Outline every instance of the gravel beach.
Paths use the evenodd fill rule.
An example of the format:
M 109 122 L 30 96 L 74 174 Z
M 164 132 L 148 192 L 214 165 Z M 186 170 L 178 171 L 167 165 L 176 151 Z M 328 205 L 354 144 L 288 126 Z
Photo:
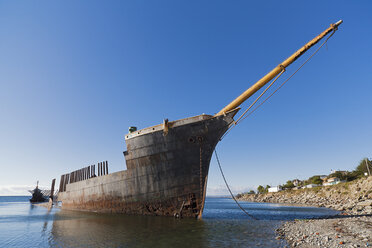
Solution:
M 337 216 L 327 219 L 305 220 L 298 220 L 287 222 L 280 227 L 277 231 L 278 236 L 277 239 L 286 239 L 290 247 L 301 247 L 305 248 L 318 247 L 372 247 L 372 215 L 367 216 Z
M 310 189 L 290 190 L 282 191 L 277 193 L 255 194 L 243 194 L 238 198 L 239 200 L 255 202 L 266 202 L 307 206 L 325 207 L 341 211 L 341 214 L 330 218 L 322 219 L 298 220 L 284 223 L 278 230 L 278 239 L 286 239 L 290 247 L 372 247 L 372 176 L 366 178 L 362 178 L 351 182 L 337 184 L 333 186 L 319 187 Z

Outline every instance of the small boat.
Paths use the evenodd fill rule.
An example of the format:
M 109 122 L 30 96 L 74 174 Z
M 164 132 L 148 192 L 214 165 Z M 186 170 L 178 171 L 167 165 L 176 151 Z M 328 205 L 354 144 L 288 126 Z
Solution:
M 34 190 L 30 190 L 28 191 L 32 194 L 32 198 L 29 201 L 32 203 L 40 203 L 49 201 L 50 195 L 50 190 L 40 190 L 38 187 L 38 183 L 37 181 L 37 185 Z

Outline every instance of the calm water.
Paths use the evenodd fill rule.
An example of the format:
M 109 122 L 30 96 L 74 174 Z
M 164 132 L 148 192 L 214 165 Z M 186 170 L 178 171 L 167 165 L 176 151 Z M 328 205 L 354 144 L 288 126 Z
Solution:
M 178 248 L 185 247 L 283 247 L 286 243 L 275 239 L 275 230 L 284 221 L 299 218 L 308 218 L 334 214 L 338 212 L 327 209 L 319 208 L 282 206 L 277 204 L 257 203 L 242 203 L 243 207 L 260 220 L 252 220 L 239 209 L 233 200 L 225 198 L 207 198 L 204 212 L 203 220 L 185 219 L 180 220 L 169 217 L 157 217 L 110 215 L 68 211 L 64 211 L 54 208 L 49 211 L 45 208 L 30 205 L 28 201 L 29 197 L 0 197 L 0 247 L 174 247 Z

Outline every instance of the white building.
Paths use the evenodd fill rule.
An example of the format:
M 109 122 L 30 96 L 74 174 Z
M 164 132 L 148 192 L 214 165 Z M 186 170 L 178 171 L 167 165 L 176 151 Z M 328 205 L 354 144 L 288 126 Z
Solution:
M 322 186 L 318 184 L 309 184 L 303 187 L 304 188 L 312 188 Z
M 280 186 L 276 186 L 274 187 L 270 187 L 268 190 L 269 193 L 278 192 L 282 190 L 282 187 Z
M 324 186 L 328 186 L 337 184 L 341 182 L 342 182 L 339 178 L 335 177 L 331 177 L 333 178 L 328 178 L 326 182 L 323 183 Z

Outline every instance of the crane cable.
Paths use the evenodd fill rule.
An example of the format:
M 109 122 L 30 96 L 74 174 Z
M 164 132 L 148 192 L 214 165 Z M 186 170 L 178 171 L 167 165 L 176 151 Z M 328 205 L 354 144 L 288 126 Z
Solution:
M 336 29 L 333 30 L 333 31 L 327 38 L 310 57 L 292 74 L 273 92 L 265 99 L 250 112 L 247 115 L 247 113 L 257 102 L 266 92 L 281 75 L 285 72 L 285 68 L 281 71 L 273 81 L 244 112 L 237 120 L 238 121 L 233 121 L 233 125 L 231 125 L 227 131 L 220 139 L 220 141 L 225 137 L 227 133 L 229 133 L 232 129 L 234 127 L 249 116 L 254 112 L 268 100 L 281 88 L 283 87 L 285 83 L 289 81 L 312 57 L 322 48 L 333 35 L 335 33 Z M 224 181 L 227 188 L 231 196 L 236 203 L 243 212 L 250 217 L 255 220 L 259 219 L 255 217 L 247 212 L 239 203 L 236 199 L 231 190 L 224 175 L 219 159 L 217 154 L 216 149 L 214 151 L 219 168 Z
M 253 113 L 260 107 L 268 100 L 280 89 L 301 69 L 319 50 L 323 47 L 334 34 L 337 30 L 335 28 L 333 31 L 327 38 L 317 49 L 297 70 L 293 73 L 276 89 L 265 99 L 250 112 L 247 115 L 247 113 L 257 102 L 263 95 L 273 84 L 285 71 L 285 68 L 281 71 L 273 81 L 257 98 L 248 108 L 237 120 L 238 121 L 233 121 L 232 124 L 227 131 L 220 139 L 220 142 L 231 130 L 231 129 L 241 122 Z

